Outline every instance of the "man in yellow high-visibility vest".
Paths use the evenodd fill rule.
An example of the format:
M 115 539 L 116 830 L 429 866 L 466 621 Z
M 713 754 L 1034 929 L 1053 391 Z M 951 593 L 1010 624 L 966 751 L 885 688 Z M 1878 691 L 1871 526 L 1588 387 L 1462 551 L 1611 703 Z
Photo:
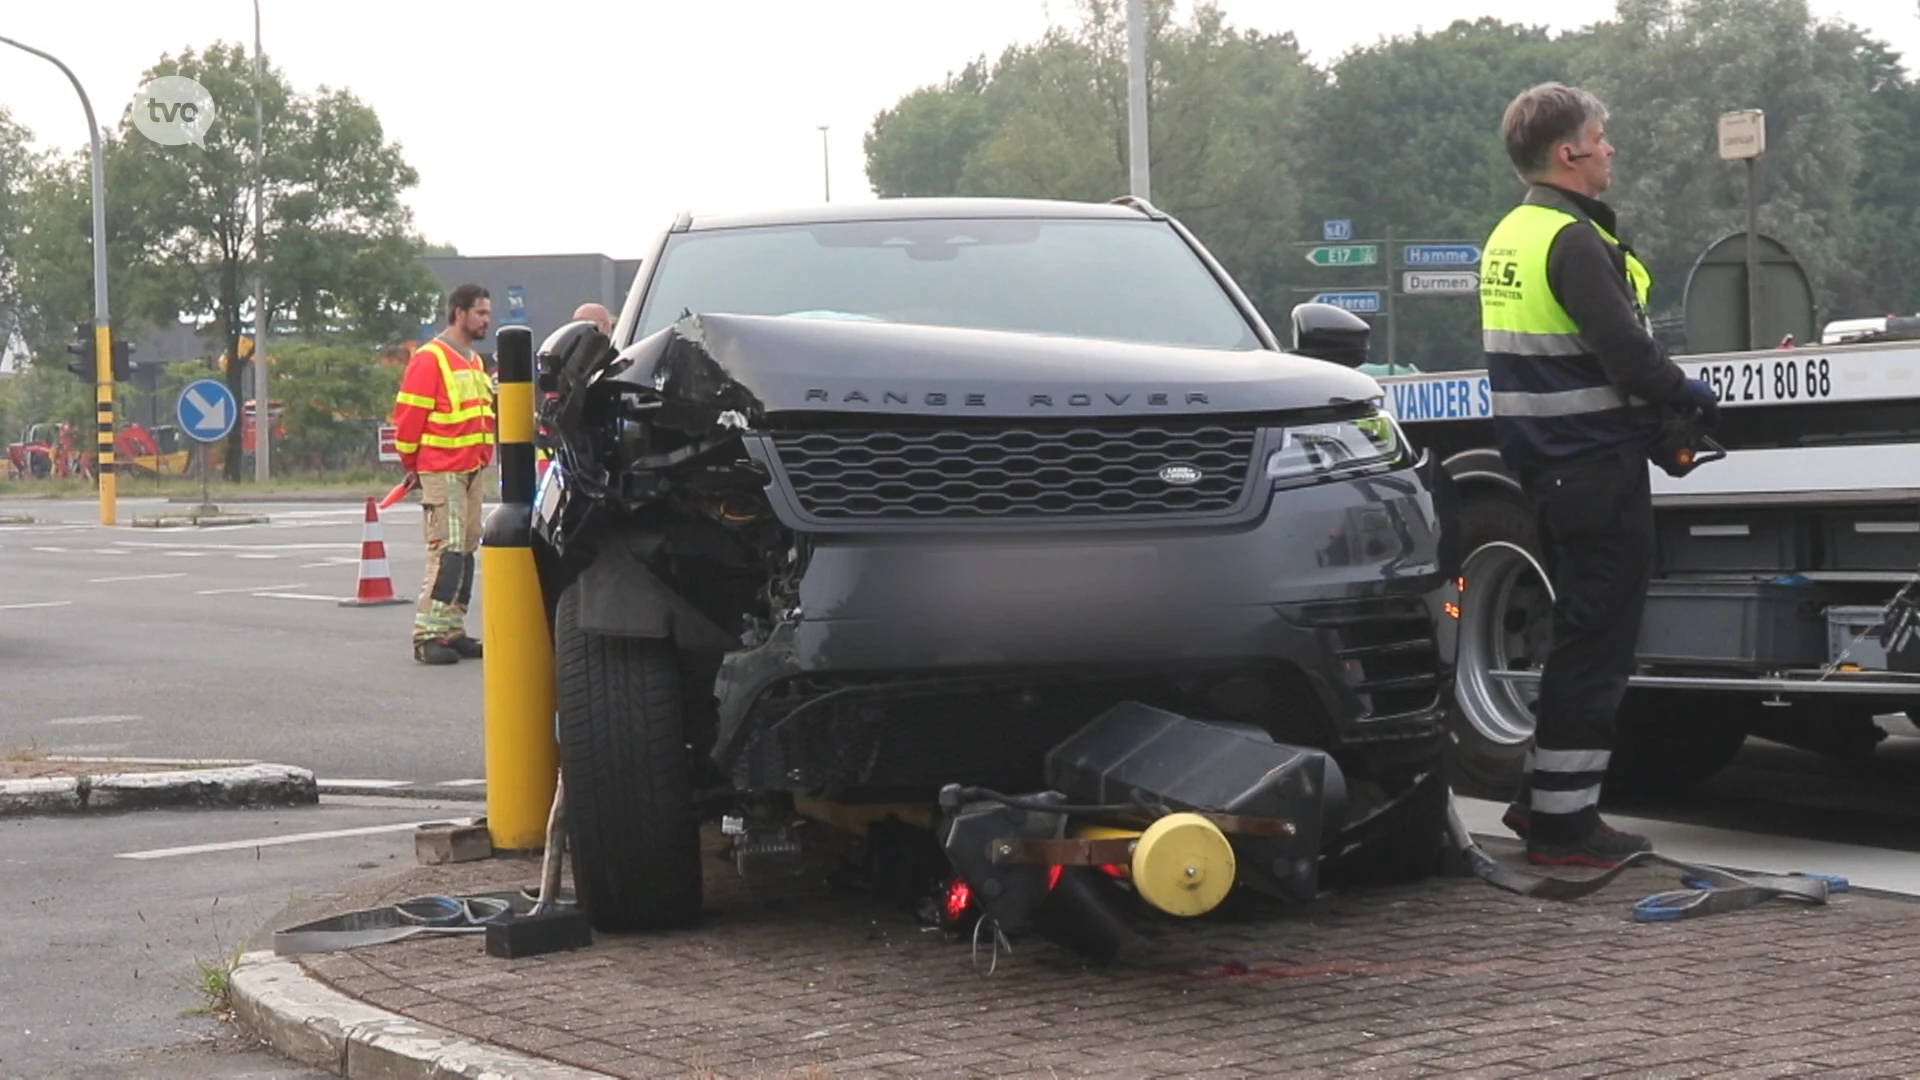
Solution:
M 1666 408 L 1698 408 L 1709 427 L 1717 415 L 1717 398 L 1706 384 L 1687 378 L 1652 335 L 1646 314 L 1651 278 L 1644 265 L 1619 238 L 1615 212 L 1598 197 L 1610 187 L 1613 148 L 1606 138 L 1604 106 L 1587 91 L 1549 82 L 1521 93 L 1507 108 L 1500 127 L 1510 159 L 1528 188 L 1524 200 L 1499 223 L 1486 243 L 1481 266 L 1481 311 L 1496 444 L 1532 503 L 1544 562 L 1554 588 L 1553 645 L 1542 672 L 1530 773 L 1504 821 L 1527 839 L 1527 858 L 1536 864 L 1609 867 L 1652 846 L 1645 838 L 1617 831 L 1601 821 L 1598 809 L 1602 779 L 1610 762 L 1617 716 L 1631 672 L 1653 564 L 1655 537 L 1647 463 Z
M 402 467 L 419 478 L 427 556 L 425 578 L 417 602 L 412 638 L 415 659 L 424 664 L 449 664 L 483 655 L 481 642 L 467 635 L 463 620 L 470 600 L 482 523 L 480 473 L 491 462 L 494 440 L 494 415 L 490 379 L 473 345 L 487 335 L 492 310 L 487 290 L 473 283 L 456 286 L 448 298 L 447 327 L 413 353 L 403 375 L 393 412 Z

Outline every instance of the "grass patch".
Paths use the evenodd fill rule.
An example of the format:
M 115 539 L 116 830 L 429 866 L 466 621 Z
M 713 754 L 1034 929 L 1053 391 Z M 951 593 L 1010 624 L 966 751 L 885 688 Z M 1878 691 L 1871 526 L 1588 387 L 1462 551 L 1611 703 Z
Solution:
M 36 741 L 25 748 L 0 745 L 0 761 L 26 763 L 45 761 L 50 755 L 50 750 L 39 746 Z
M 203 1004 L 183 1011 L 181 1016 L 209 1016 L 224 1019 L 232 1015 L 232 977 L 237 968 L 243 950 L 237 946 L 215 959 L 195 958 L 194 971 L 188 980 L 190 989 L 200 997 Z

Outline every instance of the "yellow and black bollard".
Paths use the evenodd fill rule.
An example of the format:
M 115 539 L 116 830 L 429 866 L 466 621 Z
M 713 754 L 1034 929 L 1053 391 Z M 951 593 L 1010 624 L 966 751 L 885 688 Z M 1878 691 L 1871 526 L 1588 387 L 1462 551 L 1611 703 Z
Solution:
M 112 344 L 110 328 L 104 323 L 97 323 L 94 329 L 95 340 L 96 440 L 96 472 L 99 496 L 99 520 L 102 525 L 116 525 L 117 472 L 115 456 L 115 421 L 113 401 L 113 385 Z
M 551 640 L 532 549 L 535 478 L 532 333 L 526 326 L 508 326 L 498 330 L 497 362 L 498 384 L 497 454 L 502 502 L 487 518 L 481 543 L 482 636 L 487 652 L 483 670 L 484 734 L 487 822 L 494 849 L 527 852 L 542 847 L 557 783 L 558 752 L 554 734 L 554 678 Z

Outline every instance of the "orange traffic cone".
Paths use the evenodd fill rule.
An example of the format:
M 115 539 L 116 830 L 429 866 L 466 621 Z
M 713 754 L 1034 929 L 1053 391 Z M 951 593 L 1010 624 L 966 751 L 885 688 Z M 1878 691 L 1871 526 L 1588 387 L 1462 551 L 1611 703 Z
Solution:
M 366 499 L 365 521 L 356 596 L 339 601 L 341 606 L 368 606 L 400 604 L 409 602 L 394 593 L 386 556 L 376 501 L 372 496 Z

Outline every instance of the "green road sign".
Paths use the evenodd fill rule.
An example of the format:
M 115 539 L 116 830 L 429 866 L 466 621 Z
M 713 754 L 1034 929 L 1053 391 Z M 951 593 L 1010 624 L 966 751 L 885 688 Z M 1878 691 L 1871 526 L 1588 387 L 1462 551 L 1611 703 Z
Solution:
M 1378 244 L 1356 244 L 1352 245 L 1339 245 L 1317 246 L 1308 251 L 1306 256 L 1309 262 L 1319 266 L 1365 266 L 1378 264 L 1379 248 Z

